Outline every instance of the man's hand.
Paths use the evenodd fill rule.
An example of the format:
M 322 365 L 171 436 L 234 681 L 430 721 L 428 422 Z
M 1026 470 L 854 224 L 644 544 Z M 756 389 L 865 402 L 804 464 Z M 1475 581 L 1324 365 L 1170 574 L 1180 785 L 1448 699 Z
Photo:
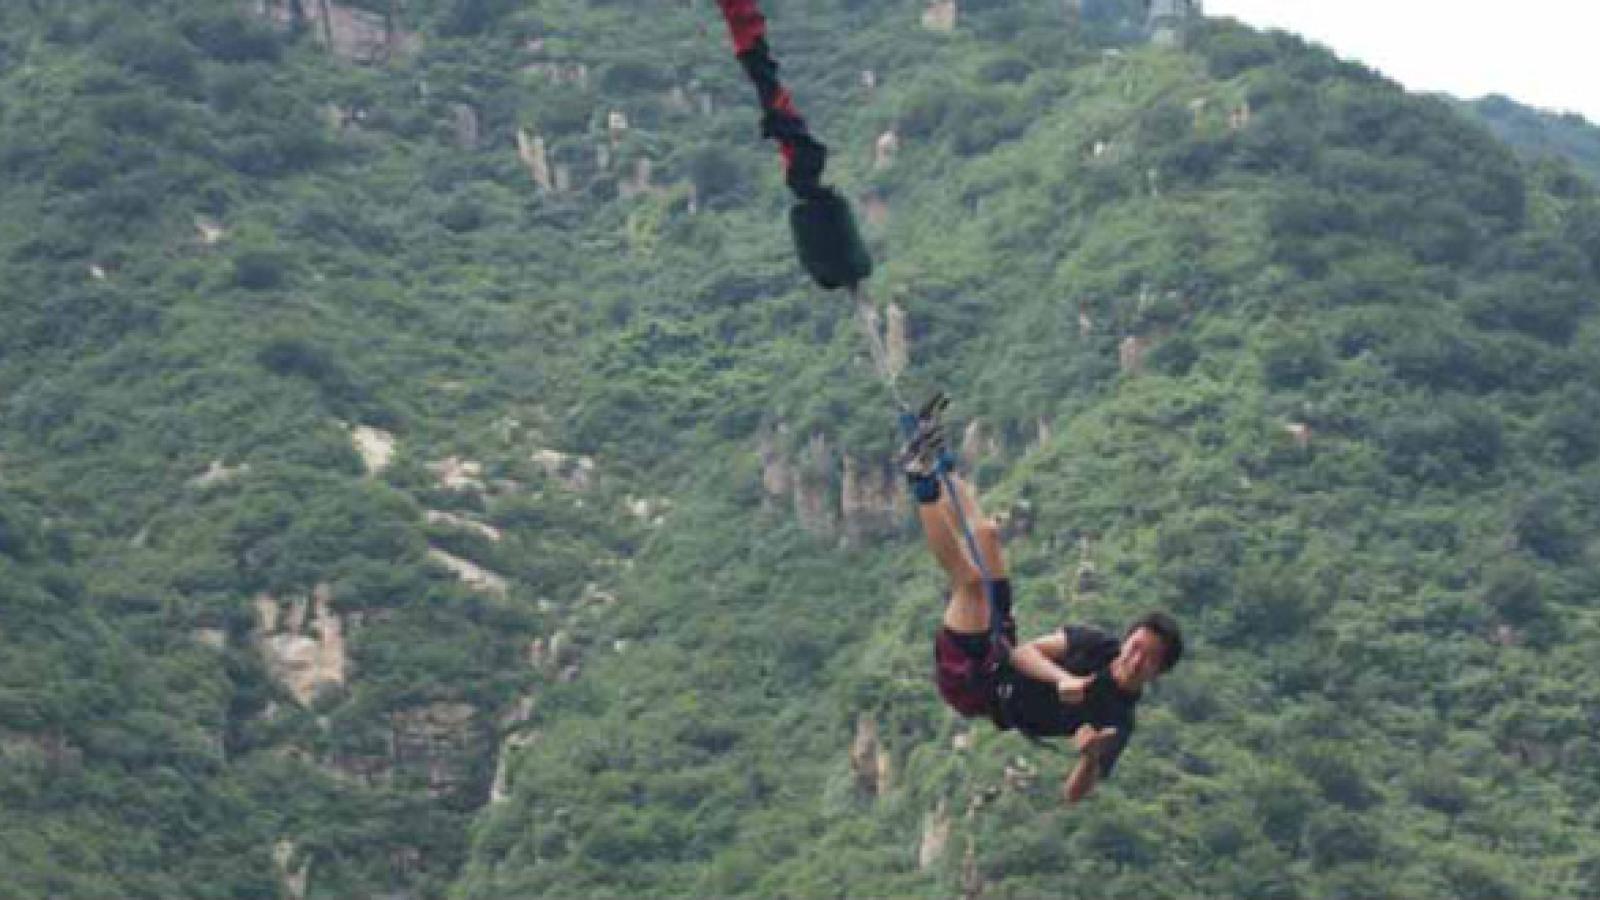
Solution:
M 1113 727 L 1098 729 L 1089 725 L 1083 725 L 1074 733 L 1073 740 L 1080 753 L 1080 759 L 1066 777 L 1063 787 L 1064 799 L 1070 804 L 1080 801 L 1092 791 L 1102 774 L 1102 754 L 1107 751 L 1117 737 L 1117 729 Z
M 1068 675 L 1058 680 L 1057 686 L 1058 694 L 1062 702 L 1075 705 L 1083 702 L 1088 688 L 1095 676 L 1076 676 Z
M 1083 725 L 1074 733 L 1074 742 L 1082 756 L 1091 759 L 1098 765 L 1101 754 L 1115 741 L 1117 734 L 1117 729 L 1113 727 L 1097 729 L 1089 725 Z

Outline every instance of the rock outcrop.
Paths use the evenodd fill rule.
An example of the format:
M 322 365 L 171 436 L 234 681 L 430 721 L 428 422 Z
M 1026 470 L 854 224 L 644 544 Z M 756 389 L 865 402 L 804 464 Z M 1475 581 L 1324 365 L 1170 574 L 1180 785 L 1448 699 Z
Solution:
M 532 694 L 520 696 L 499 718 L 497 724 L 502 729 L 511 729 L 526 723 L 531 719 L 536 703 L 536 699 Z
M 207 471 L 193 477 L 188 483 L 190 487 L 202 489 L 216 486 L 230 482 L 248 473 L 251 467 L 246 463 L 235 467 L 229 467 L 223 464 L 221 459 L 211 461 Z
M 257 0 L 255 8 L 260 15 L 284 28 L 305 24 L 316 40 L 337 56 L 348 61 L 366 64 L 384 62 L 400 54 L 414 53 L 422 47 L 420 37 L 401 28 L 392 5 L 388 14 L 360 9 L 325 0 Z
M 516 141 L 518 156 L 528 170 L 532 179 L 543 193 L 553 193 L 556 189 L 545 141 L 542 136 L 531 135 L 525 130 L 519 129 L 516 133 Z
M 781 443 L 788 435 L 788 426 L 779 422 L 775 427 L 769 429 L 763 428 L 758 437 L 758 452 L 761 464 L 763 492 L 769 497 L 785 497 L 790 493 L 794 477 L 793 469 L 783 450 Z
M 437 510 L 426 510 L 425 519 L 429 524 L 442 525 L 474 533 L 493 543 L 499 543 L 503 538 L 503 532 L 494 527 L 463 515 Z
M 918 852 L 918 867 L 920 871 L 926 871 L 933 867 L 944 854 L 951 833 L 952 823 L 946 800 L 941 798 L 935 808 L 923 817 L 923 830 Z
M 897 133 L 893 129 L 884 132 L 879 136 L 874 145 L 874 151 L 873 170 L 878 171 L 886 170 L 892 164 L 900 146 L 900 140 Z
M 26 766 L 30 761 L 35 765 L 41 763 L 53 769 L 69 768 L 78 765 L 82 759 L 82 750 L 71 742 L 60 731 L 50 730 L 40 733 L 20 733 L 0 729 L 0 761 L 9 767 L 21 765 Z
M 1252 116 L 1252 110 L 1249 100 L 1243 101 L 1229 113 L 1229 129 L 1235 131 L 1241 130 L 1249 126 Z
M 993 435 L 981 419 L 975 419 L 969 422 L 963 433 L 960 448 L 961 458 L 969 465 L 974 467 L 986 460 L 1000 456 L 1001 448 L 998 438 Z
M 485 742 L 475 706 L 458 702 L 436 702 L 391 713 L 393 760 L 396 772 L 423 777 L 428 795 L 435 799 L 456 793 L 466 786 L 471 772 L 473 755 Z
M 490 804 L 502 802 L 509 797 L 509 761 L 516 751 L 535 742 L 540 736 L 538 731 L 512 733 L 502 742 L 497 760 L 495 773 L 491 787 L 489 800 Z
M 439 487 L 456 491 L 476 493 L 485 493 L 488 487 L 483 479 L 483 463 L 452 456 L 445 459 L 427 463 L 428 470 L 434 474 Z
M 542 61 L 528 64 L 520 70 L 527 74 L 541 77 L 556 85 L 569 84 L 585 90 L 589 80 L 589 67 L 583 63 L 564 64 L 556 61 Z
M 641 157 L 635 161 L 632 177 L 621 181 L 618 186 L 619 196 L 625 199 L 654 193 L 656 189 L 653 183 L 653 163 L 648 157 Z
M 350 430 L 352 445 L 360 456 L 368 474 L 374 476 L 380 474 L 388 468 L 394 458 L 397 439 L 392 433 L 371 426 L 352 426 Z
M 761 489 L 769 502 L 791 501 L 797 521 L 807 532 L 820 537 L 836 536 L 842 530 L 846 539 L 853 542 L 898 530 L 906 514 L 906 505 L 897 474 L 889 463 L 865 461 L 844 450 L 836 453 L 825 435 L 815 432 L 791 461 L 784 447 L 789 430 L 784 422 L 762 429 L 756 442 L 761 468 Z
M 910 344 L 907 332 L 907 320 L 905 311 L 898 303 L 892 302 L 887 306 L 885 338 L 889 368 L 896 373 L 903 372 L 909 362 Z
M 881 743 L 877 721 L 869 712 L 858 715 L 856 733 L 849 752 L 850 763 L 857 787 L 863 794 L 872 797 L 880 797 L 889 791 L 892 777 L 892 760 L 886 747 Z
M 613 146 L 619 144 L 630 130 L 630 124 L 626 114 L 618 110 L 611 110 L 607 116 L 607 134 Z
M 1122 372 L 1129 375 L 1136 374 L 1142 370 L 1144 356 L 1149 346 L 1148 340 L 1137 336 L 1127 336 L 1119 345 L 1119 364 Z
M 1081 537 L 1079 541 L 1080 559 L 1074 571 L 1073 580 L 1073 592 L 1075 596 L 1089 596 L 1099 590 L 1100 582 L 1098 571 L 1091 554 L 1091 543 L 1088 537 Z
M 227 237 L 227 231 L 221 224 L 202 216 L 197 216 L 194 221 L 198 239 L 205 245 L 215 245 Z
M 672 505 L 670 500 L 663 498 L 638 498 L 628 495 L 624 501 L 625 508 L 633 518 L 643 524 L 653 527 L 660 527 L 665 521 L 666 516 Z
M 475 706 L 466 703 L 441 701 L 389 711 L 387 734 L 374 743 L 340 749 L 321 766 L 338 779 L 370 787 L 392 786 L 397 783 L 419 785 L 434 799 L 457 794 L 469 786 L 478 759 L 490 751 L 490 735 Z M 301 750 L 293 755 L 303 759 L 307 755 Z
M 1304 450 L 1309 449 L 1313 432 L 1311 427 L 1307 424 L 1299 422 L 1292 422 L 1284 425 L 1285 432 L 1299 449 Z
M 1148 12 L 1147 27 L 1151 42 L 1159 46 L 1172 47 L 1181 47 L 1185 42 L 1191 21 L 1199 15 L 1199 0 L 1152 0 L 1146 4 Z
M 505 577 L 484 568 L 475 563 L 431 546 L 427 552 L 428 558 L 440 564 L 450 571 L 465 584 L 472 589 L 503 597 L 509 593 L 509 582 Z
M 924 29 L 940 33 L 950 33 L 954 31 L 957 22 L 958 10 L 955 0 L 933 0 L 924 10 L 921 17 L 921 23 Z
M 962 900 L 977 900 L 983 893 L 984 883 L 977 859 L 975 842 L 969 837 L 963 857 L 962 868 Z
M 452 124 L 457 146 L 464 150 L 474 150 L 480 141 L 480 121 L 476 109 L 469 104 L 459 103 L 452 104 Z
M 584 492 L 594 486 L 597 476 L 596 463 L 590 456 L 572 455 L 549 449 L 535 451 L 531 458 L 547 475 L 567 489 L 576 492 Z
M 278 598 L 263 593 L 257 599 L 258 627 L 257 640 L 270 676 L 303 706 L 308 706 L 324 691 L 344 686 L 348 675 L 348 662 L 342 619 L 332 608 L 332 591 L 327 585 L 319 585 L 314 589 L 309 609 L 305 597 L 292 600 L 286 615 Z
M 1053 427 L 1050 418 L 1043 416 L 1036 418 L 1035 438 L 1029 449 L 1030 453 L 1041 450 L 1049 445 L 1053 438 Z
M 841 516 L 847 538 L 853 542 L 869 535 L 888 533 L 897 529 L 905 513 L 898 479 L 892 467 L 886 464 L 861 463 L 847 453 L 843 456 L 841 494 Z
M 273 856 L 274 866 L 279 878 L 285 900 L 304 900 L 309 880 L 310 861 L 309 857 L 301 859 L 298 866 L 293 865 L 298 846 L 290 840 L 280 840 L 273 848 Z
M 812 535 L 825 536 L 835 533 L 836 521 L 832 501 L 832 485 L 835 464 L 826 437 L 818 433 L 813 435 L 801 452 L 799 460 L 794 468 L 793 491 L 795 514 L 802 528 Z

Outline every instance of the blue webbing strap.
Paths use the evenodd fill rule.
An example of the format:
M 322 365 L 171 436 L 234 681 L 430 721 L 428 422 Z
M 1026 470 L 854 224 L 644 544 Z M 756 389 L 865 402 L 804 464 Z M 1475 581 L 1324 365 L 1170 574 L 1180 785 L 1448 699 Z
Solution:
M 955 513 L 957 523 L 965 541 L 969 554 L 978 570 L 986 601 L 990 611 L 989 635 L 991 644 L 1003 646 L 1008 656 L 1011 648 L 1004 639 L 1003 617 L 997 600 L 994 583 L 972 529 L 967 520 L 950 471 L 953 457 L 943 456 L 935 468 L 943 491 Z M 899 417 L 900 426 L 908 439 L 916 433 L 917 417 L 903 407 Z

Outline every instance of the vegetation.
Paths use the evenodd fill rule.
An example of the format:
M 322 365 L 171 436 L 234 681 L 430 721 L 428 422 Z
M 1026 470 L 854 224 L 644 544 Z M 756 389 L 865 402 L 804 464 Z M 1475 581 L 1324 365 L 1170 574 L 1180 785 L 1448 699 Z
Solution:
M 1465 105 L 1498 136 L 1512 146 L 1536 158 L 1549 157 L 1564 158 L 1592 180 L 1600 180 L 1600 129 L 1580 116 L 1572 113 L 1554 113 L 1528 107 L 1504 96 L 1492 95 Z
M 908 311 L 912 392 L 948 386 L 998 448 L 972 465 L 993 505 L 1010 511 L 1023 631 L 1084 619 L 1113 627 L 1151 605 L 1173 608 L 1192 636 L 1184 665 L 1154 692 L 1116 777 L 1079 808 L 1059 803 L 1060 756 L 954 718 L 935 698 L 926 671 L 940 585 L 907 520 L 857 529 L 839 516 L 843 459 L 870 472 L 892 450 L 891 410 L 839 298 L 816 295 L 790 257 L 779 172 L 711 10 L 676 4 L 647 19 L 624 3 L 449 0 L 354 4 L 406 42 L 360 64 L 327 51 L 314 21 L 277 28 L 224 1 L 0 5 L 0 755 L 0 897 L 275 897 L 302 871 L 308 896 L 949 896 L 981 884 L 985 896 L 1588 896 L 1600 891 L 1596 658 L 1600 515 L 1600 195 L 1567 162 L 1525 162 L 1475 121 L 1289 38 L 1210 22 L 1180 52 L 1139 45 L 1136 3 L 1093 2 L 1072 22 L 1056 2 L 966 3 L 952 35 L 918 29 L 919 3 L 797 2 L 774 11 L 777 50 L 848 194 L 886 203 L 888 221 L 867 228 L 881 267 L 872 288 Z M 344 674 L 297 693 L 283 653 L 330 646 L 318 597 L 342 627 Z M 777 459 L 828 516 L 801 519 L 792 490 L 769 493 L 762 468 Z M 387 468 L 357 453 L 352 429 L 380 428 L 398 439 Z M 550 189 L 518 158 L 519 132 L 547 148 Z M 449 566 L 464 559 L 506 578 L 504 591 L 464 583 Z M 851 742 L 875 731 L 884 764 L 852 769 Z M 887 168 L 871 165 L 876 138 L 894 127 L 902 146 Z M 945 818 L 943 853 L 918 851 Z

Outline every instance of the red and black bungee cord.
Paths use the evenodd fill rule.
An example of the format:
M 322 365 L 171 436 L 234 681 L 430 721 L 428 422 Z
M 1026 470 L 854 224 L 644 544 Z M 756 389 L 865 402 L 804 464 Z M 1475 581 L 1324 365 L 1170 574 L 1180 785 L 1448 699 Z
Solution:
M 872 273 L 872 262 L 846 200 L 822 181 L 828 149 L 811 135 L 788 89 L 778 80 L 778 66 L 766 41 L 766 22 L 756 0 L 717 0 L 728 27 L 737 58 L 757 90 L 763 112 L 762 136 L 778 141 L 784 162 L 786 181 L 797 201 L 790 211 L 791 229 L 802 264 L 819 285 L 827 289 L 856 286 Z

